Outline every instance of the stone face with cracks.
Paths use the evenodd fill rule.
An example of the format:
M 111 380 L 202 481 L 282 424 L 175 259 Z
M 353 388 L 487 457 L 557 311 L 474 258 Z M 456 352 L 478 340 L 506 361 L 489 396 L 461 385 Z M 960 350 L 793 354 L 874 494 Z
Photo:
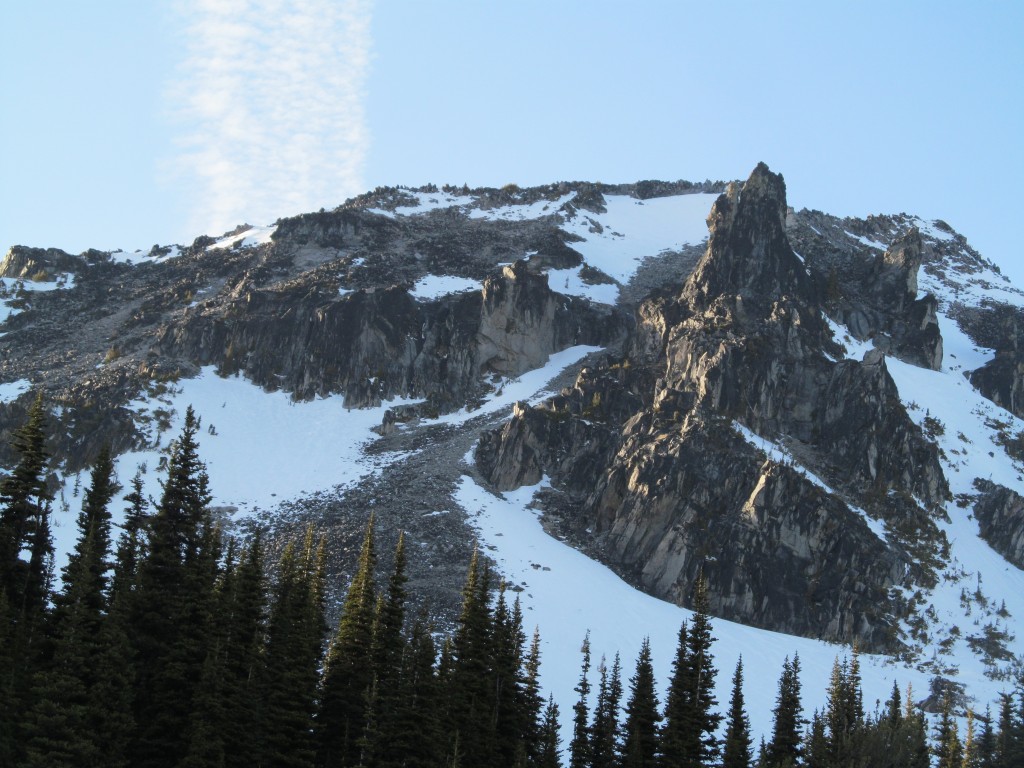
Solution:
M 899 491 L 901 504 L 871 503 L 877 516 L 903 526 L 929 525 L 929 511 L 949 497 L 936 450 L 906 414 L 879 350 L 861 362 L 842 360 L 824 319 L 824 293 L 789 246 L 785 226 L 785 183 L 762 163 L 744 185 L 732 185 L 717 200 L 708 219 L 710 236 L 705 254 L 678 293 L 660 293 L 641 304 L 623 361 L 582 373 L 575 386 L 542 407 L 518 407 L 511 421 L 482 440 L 476 456 L 482 472 L 500 489 L 532 483 L 547 474 L 577 509 L 565 522 L 615 568 L 653 594 L 685 604 L 699 572 L 707 578 L 712 609 L 717 615 L 786 632 L 850 641 L 878 649 L 898 646 L 889 588 L 920 574 L 901 545 L 877 537 L 844 500 L 784 463 L 768 459 L 733 430 L 734 421 L 765 438 L 787 444 L 851 498 L 865 505 Z M 916 269 L 912 242 L 881 259 L 879 281 L 912 305 Z

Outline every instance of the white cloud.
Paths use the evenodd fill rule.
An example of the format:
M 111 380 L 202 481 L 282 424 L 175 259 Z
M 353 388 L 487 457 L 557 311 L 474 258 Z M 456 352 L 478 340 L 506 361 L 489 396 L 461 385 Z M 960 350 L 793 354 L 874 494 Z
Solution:
M 170 96 L 182 130 L 180 152 L 173 165 L 192 189 L 192 232 L 217 234 L 241 223 L 266 224 L 281 216 L 332 206 L 363 190 L 362 174 L 369 141 L 364 112 L 364 85 L 369 67 L 371 0 L 182 0 L 178 7 L 186 28 L 184 61 Z

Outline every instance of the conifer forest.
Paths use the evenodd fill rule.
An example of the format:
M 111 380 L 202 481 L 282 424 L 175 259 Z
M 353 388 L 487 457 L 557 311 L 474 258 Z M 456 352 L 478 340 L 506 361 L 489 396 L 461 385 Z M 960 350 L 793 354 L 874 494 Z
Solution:
M 190 768 L 222 767 L 511 768 L 698 768 L 797 768 L 1012 768 L 1024 766 L 1024 680 L 983 711 L 959 711 L 950 700 L 928 718 L 909 691 L 895 685 L 887 702 L 868 712 L 862 699 L 858 655 L 837 658 L 827 688 L 827 707 L 807 718 L 801 703 L 800 658 L 794 654 L 779 671 L 771 733 L 751 734 L 744 698 L 743 660 L 733 669 L 730 701 L 716 701 L 713 685 L 716 675 L 713 626 L 699 581 L 693 619 L 681 626 L 670 680 L 655 680 L 648 644 L 636 649 L 636 659 L 592 659 L 589 637 L 558 640 L 580 644 L 581 665 L 573 711 L 563 713 L 541 687 L 541 630 L 525 627 L 520 603 L 478 554 L 469 562 L 458 625 L 443 632 L 427 610 L 412 610 L 406 586 L 404 538 L 388 553 L 377 552 L 372 516 L 336 627 L 326 625 L 324 544 L 314 528 L 271 555 L 258 529 L 242 539 L 225 534 L 210 512 L 209 478 L 196 441 L 200 423 L 190 409 L 170 453 L 160 498 L 150 504 L 138 475 L 121 488 L 108 450 L 99 453 L 81 498 L 77 542 L 59 576 L 54 572 L 45 412 L 39 397 L 12 441 L 19 462 L 0 486 L 0 765 L 21 767 Z M 115 504 L 125 509 L 119 532 L 112 523 Z

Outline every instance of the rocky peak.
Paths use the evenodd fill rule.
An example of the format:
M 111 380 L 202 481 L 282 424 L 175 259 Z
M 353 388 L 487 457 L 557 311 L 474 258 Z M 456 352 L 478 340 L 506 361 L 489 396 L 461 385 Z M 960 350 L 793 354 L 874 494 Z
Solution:
M 918 290 L 918 274 L 923 258 L 923 246 L 919 229 L 915 227 L 892 243 L 888 249 L 876 259 L 873 276 L 879 298 L 894 311 L 900 311 L 916 299 Z
M 790 247 L 785 230 L 787 205 L 785 183 L 781 175 L 771 172 L 764 163 L 759 163 L 743 186 L 733 183 L 716 201 L 707 220 L 710 233 L 708 249 L 684 287 L 683 296 L 696 309 L 705 309 L 718 296 L 739 296 L 748 307 L 752 301 L 766 306 L 782 298 L 796 296 L 810 301 L 812 287 L 802 263 Z

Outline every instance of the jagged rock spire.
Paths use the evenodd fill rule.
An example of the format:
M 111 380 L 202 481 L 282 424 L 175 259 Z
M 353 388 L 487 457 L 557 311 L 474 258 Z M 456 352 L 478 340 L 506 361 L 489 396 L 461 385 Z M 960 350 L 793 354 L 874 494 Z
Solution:
M 707 219 L 710 235 L 707 249 L 684 288 L 683 296 L 695 308 L 705 308 L 721 296 L 738 296 L 745 301 L 770 302 L 786 296 L 811 300 L 812 289 L 803 264 L 791 249 L 785 230 L 785 221 L 787 208 L 785 183 L 782 176 L 773 172 L 763 163 L 759 163 L 746 182 L 741 185 L 734 183 L 717 199 Z

